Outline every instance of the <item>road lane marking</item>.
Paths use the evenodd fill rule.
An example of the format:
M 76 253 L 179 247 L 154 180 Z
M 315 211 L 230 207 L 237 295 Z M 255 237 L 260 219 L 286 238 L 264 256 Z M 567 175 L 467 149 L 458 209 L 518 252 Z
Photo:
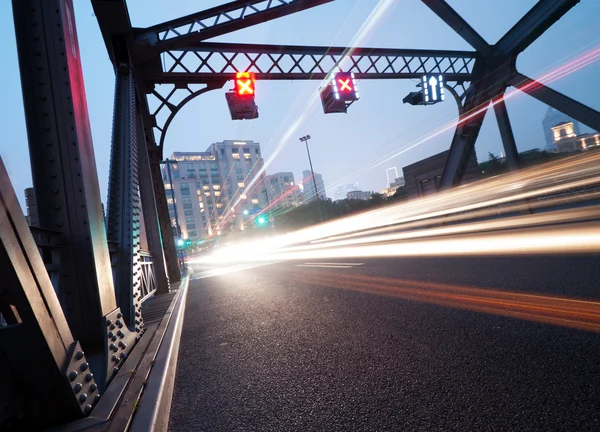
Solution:
M 304 263 L 304 265 L 323 265 L 342 266 L 357 266 L 364 265 L 364 263 L 330 263 L 322 262 L 319 262 L 315 263 Z

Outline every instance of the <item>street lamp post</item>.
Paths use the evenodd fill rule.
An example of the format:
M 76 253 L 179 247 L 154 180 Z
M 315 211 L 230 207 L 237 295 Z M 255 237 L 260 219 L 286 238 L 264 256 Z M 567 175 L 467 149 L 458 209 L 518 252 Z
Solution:
M 170 184 L 170 188 L 172 201 L 173 205 L 175 219 L 176 225 L 177 237 L 181 237 L 181 231 L 175 199 L 174 190 L 172 179 L 170 164 L 176 162 L 167 158 L 164 162 L 163 160 L 162 163 L 166 164 L 167 168 L 168 179 Z
M 308 144 L 308 140 L 312 139 L 311 138 L 310 135 L 306 135 L 298 139 L 300 140 L 300 141 L 305 143 L 307 151 L 310 168 L 314 186 L 316 199 L 320 199 L 319 198 L 316 181 L 315 177 L 311 158 Z
M 317 186 L 314 172 L 311 158 L 309 149 L 308 142 L 311 138 L 310 134 L 304 136 L 299 138 L 300 141 L 305 143 L 307 151 L 312 178 L 315 191 L 315 195 L 318 202 L 319 198 Z M 321 222 L 323 222 L 323 218 L 320 203 L 318 207 L 319 209 L 319 215 Z

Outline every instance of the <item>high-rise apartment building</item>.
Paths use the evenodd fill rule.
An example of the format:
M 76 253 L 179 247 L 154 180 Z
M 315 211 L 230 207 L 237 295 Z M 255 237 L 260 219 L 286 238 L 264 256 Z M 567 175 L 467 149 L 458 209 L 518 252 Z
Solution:
M 175 228 L 178 220 L 181 238 L 194 240 L 204 236 L 216 234 L 216 228 L 226 212 L 232 211 L 232 216 L 229 220 L 239 226 L 244 225 L 244 210 L 263 208 L 266 206 L 266 197 L 263 191 L 263 178 L 259 178 L 249 190 L 247 187 L 257 174 L 263 164 L 260 149 L 260 144 L 252 141 L 237 141 L 228 140 L 212 144 L 205 152 L 177 152 L 173 153 L 168 164 L 164 165 L 162 171 L 172 224 Z
M 324 182 L 321 174 L 314 173 L 315 179 L 313 182 L 312 174 L 310 170 L 304 170 L 303 173 L 304 200 L 306 202 L 316 199 L 318 193 L 318 198 L 323 199 L 327 199 L 326 194 Z M 315 182 L 316 182 L 317 191 L 315 193 Z
M 294 176 L 292 172 L 281 172 L 265 176 L 265 183 L 269 201 L 269 205 L 272 210 L 276 210 L 284 208 L 294 207 L 300 205 L 302 201 L 302 197 L 299 186 L 294 182 Z

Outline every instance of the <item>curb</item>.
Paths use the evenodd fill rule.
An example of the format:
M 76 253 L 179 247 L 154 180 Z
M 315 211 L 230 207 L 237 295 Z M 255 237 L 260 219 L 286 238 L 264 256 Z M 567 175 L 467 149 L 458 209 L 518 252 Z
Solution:
M 184 317 L 189 281 L 189 274 L 181 282 L 177 300 L 171 312 L 169 322 L 160 346 L 154 360 L 154 365 L 150 371 L 136 411 L 131 424 L 128 430 L 132 432 L 166 432 L 168 428 L 171 403 L 175 380 L 180 341 Z

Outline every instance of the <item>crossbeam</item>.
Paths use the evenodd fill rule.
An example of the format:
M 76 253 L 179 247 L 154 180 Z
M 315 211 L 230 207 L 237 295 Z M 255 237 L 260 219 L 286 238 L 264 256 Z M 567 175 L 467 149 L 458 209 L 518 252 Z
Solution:
M 421 0 L 428 7 L 460 36 L 483 56 L 487 59 L 491 58 L 493 55 L 492 49 L 482 36 L 481 36 L 450 6 L 443 0 Z
M 352 72 L 360 79 L 409 79 L 420 78 L 424 74 L 435 73 L 444 74 L 445 81 L 470 82 L 472 69 L 477 54 L 470 51 L 424 50 L 367 48 L 292 46 L 216 43 L 200 43 L 188 49 L 179 51 L 168 51 L 160 72 L 152 68 L 140 72 L 144 74 L 143 79 L 162 84 L 182 84 L 203 83 L 233 79 L 236 72 L 241 71 L 254 72 L 258 80 L 294 80 L 323 79 L 337 67 L 346 72 Z
M 581 0 L 540 0 L 537 4 L 524 15 L 497 43 L 494 47 L 494 52 L 498 55 L 516 55 L 523 51 L 530 45 L 559 19 Z
M 136 40 L 148 44 L 161 51 L 165 51 L 219 36 L 284 16 L 331 2 L 332 0 L 253 0 L 249 1 L 234 1 L 219 6 L 143 29 L 133 29 Z

